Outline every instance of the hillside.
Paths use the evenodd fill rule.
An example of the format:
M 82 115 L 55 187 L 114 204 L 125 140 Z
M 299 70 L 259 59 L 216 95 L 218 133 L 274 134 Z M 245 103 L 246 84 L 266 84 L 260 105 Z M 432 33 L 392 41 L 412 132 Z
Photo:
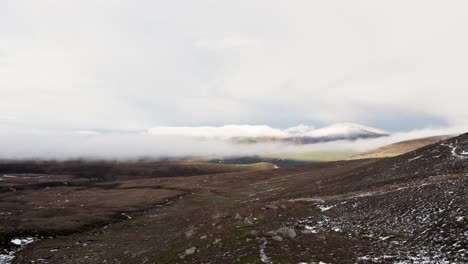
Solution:
M 350 159 L 353 159 L 380 158 L 397 156 L 417 149 L 422 147 L 442 141 L 452 137 L 454 137 L 450 135 L 444 135 L 440 136 L 436 136 L 416 139 L 399 142 L 382 147 L 375 150 L 363 153 L 355 156 Z
M 90 186 L 60 186 L 34 190 L 1 192 L 0 203 L 6 214 L 0 214 L 0 232 L 5 249 L 15 250 L 14 245 L 7 242 L 37 240 L 16 253 L 15 263 L 28 263 L 45 259 L 50 263 L 285 263 L 463 263 L 468 259 L 467 245 L 468 207 L 468 133 L 391 158 L 352 160 L 318 163 L 280 169 L 184 177 L 152 178 L 121 181 L 106 181 Z

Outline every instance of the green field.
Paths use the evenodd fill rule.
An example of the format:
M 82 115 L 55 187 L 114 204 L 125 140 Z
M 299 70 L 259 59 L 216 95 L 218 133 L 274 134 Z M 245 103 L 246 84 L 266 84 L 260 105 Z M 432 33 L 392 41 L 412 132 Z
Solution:
M 355 155 L 359 154 L 359 152 L 348 150 L 338 151 L 312 151 L 296 153 L 295 152 L 291 153 L 275 153 L 262 155 L 262 157 L 271 158 L 284 159 L 302 161 L 331 161 L 347 159 Z

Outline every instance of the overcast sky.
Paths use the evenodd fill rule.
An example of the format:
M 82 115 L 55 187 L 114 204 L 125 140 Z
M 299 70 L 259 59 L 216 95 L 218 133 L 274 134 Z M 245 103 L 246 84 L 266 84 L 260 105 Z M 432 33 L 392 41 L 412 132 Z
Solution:
M 393 131 L 468 124 L 467 102 L 468 98 L 468 1 L 374 1 L 278 1 L 270 0 L 222 1 L 218 0 L 126 1 L 70 0 L 44 1 L 0 0 L 0 125 L 32 129 L 137 131 L 156 126 L 174 126 L 248 124 L 261 124 L 283 128 L 301 123 L 315 126 L 344 121 L 361 123 Z

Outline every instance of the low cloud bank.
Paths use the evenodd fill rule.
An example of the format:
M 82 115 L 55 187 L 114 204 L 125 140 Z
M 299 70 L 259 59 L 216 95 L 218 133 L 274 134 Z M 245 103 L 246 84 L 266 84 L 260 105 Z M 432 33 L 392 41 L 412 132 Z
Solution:
M 176 127 L 166 126 L 159 126 L 148 129 L 148 134 L 159 136 L 177 136 L 197 138 L 222 139 L 227 139 L 237 137 L 279 137 L 298 136 L 302 136 L 314 130 L 314 127 L 301 124 L 297 126 L 284 129 L 273 128 L 266 125 L 227 125 L 215 127 L 216 126 L 180 126 Z
M 335 123 L 335 124 L 316 129 L 314 127 L 302 124 L 284 129 L 273 128 L 265 125 L 238 125 L 210 126 L 181 126 L 177 127 L 165 126 L 159 126 L 148 129 L 148 134 L 159 136 L 179 136 L 195 138 L 216 139 L 227 139 L 239 137 L 274 137 L 278 138 L 295 137 L 317 137 L 356 134 L 368 133 L 384 135 L 390 134 L 388 132 L 378 129 L 354 123 Z
M 468 127 L 452 127 L 448 128 L 415 130 L 408 132 L 395 133 L 387 137 L 372 139 L 363 139 L 352 141 L 338 141 L 306 145 L 297 145 L 274 143 L 270 143 L 239 145 L 229 143 L 221 139 L 200 140 L 180 136 L 152 135 L 145 133 L 120 134 L 116 133 L 92 133 L 88 131 L 78 133 L 74 132 L 42 131 L 29 131 L 9 129 L 3 129 L 0 133 L 0 143 L 2 147 L 0 154 L 0 159 L 54 159 L 61 160 L 83 158 L 89 159 L 134 160 L 141 158 L 152 158 L 156 159 L 170 157 L 174 158 L 192 156 L 249 156 L 273 153 L 319 151 L 352 150 L 362 152 L 370 150 L 389 144 L 405 140 L 438 135 L 457 134 L 468 132 Z

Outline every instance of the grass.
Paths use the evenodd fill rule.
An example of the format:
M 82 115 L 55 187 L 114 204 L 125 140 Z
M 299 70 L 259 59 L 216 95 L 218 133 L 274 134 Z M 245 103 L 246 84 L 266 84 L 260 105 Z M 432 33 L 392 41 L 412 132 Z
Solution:
M 256 255 L 246 255 L 248 256 L 244 256 L 237 261 L 236 264 L 259 264 L 263 263 L 260 257 Z
M 278 153 L 262 155 L 266 158 L 271 158 L 284 159 L 300 161 L 330 161 L 341 160 L 349 158 L 358 154 L 358 152 L 347 150 L 341 150 L 337 151 L 312 151 L 296 153 Z
M 176 162 L 174 166 L 179 167 L 182 169 L 189 170 L 207 171 L 207 174 L 212 173 L 234 172 L 249 171 L 265 170 L 274 169 L 275 165 L 271 163 L 267 162 L 260 162 L 245 164 L 216 163 L 199 161 L 191 161 L 187 162 Z
M 248 238 L 255 240 L 254 239 L 257 237 L 251 233 L 251 229 L 246 229 L 248 230 L 243 230 L 239 236 L 238 235 L 238 239 L 242 240 L 243 241 Z

